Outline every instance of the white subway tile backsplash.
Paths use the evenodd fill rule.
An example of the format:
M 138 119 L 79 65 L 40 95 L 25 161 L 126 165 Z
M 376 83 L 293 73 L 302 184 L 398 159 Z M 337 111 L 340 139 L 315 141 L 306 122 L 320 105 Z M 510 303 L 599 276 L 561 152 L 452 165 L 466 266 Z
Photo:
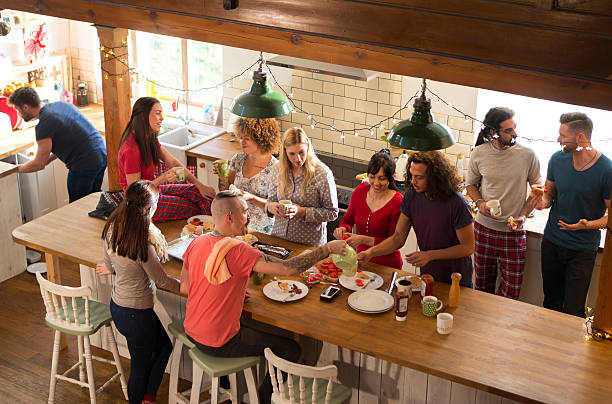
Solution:
M 474 141 L 475 141 L 475 136 L 473 132 L 463 131 L 459 131 L 459 143 L 465 144 L 468 145 L 473 145 Z
M 363 112 L 370 114 L 377 114 L 378 112 L 377 103 L 363 100 L 356 100 L 356 111 Z M 365 95 L 365 91 L 364 89 L 364 93 Z
M 323 85 L 323 92 L 329 94 L 344 96 L 345 95 L 344 90 L 344 85 L 336 83 L 328 82 L 324 82 Z
M 353 156 L 353 147 L 337 143 L 333 143 L 332 148 L 334 154 L 337 154 L 343 156 L 352 158 Z
M 366 114 L 366 124 L 367 126 L 378 125 L 382 120 L 386 119 L 386 117 L 372 114 Z
M 307 114 L 305 113 L 296 112 L 292 114 L 291 115 L 291 121 L 298 124 L 303 125 L 310 125 L 311 121 L 307 119 Z
M 317 128 L 311 128 L 309 125 L 305 125 L 302 127 L 307 134 L 311 139 L 323 139 L 322 130 L 323 129 Z
M 336 96 L 338 95 L 334 96 L 334 107 L 346 109 L 351 110 L 355 110 L 355 99 L 342 96 Z
M 332 144 L 331 142 L 315 138 L 314 137 L 311 141 L 313 146 L 316 151 L 326 152 L 327 153 L 331 153 L 333 152 L 332 148 Z
M 357 124 L 362 124 L 362 125 L 366 123 L 366 115 L 364 112 L 360 112 L 356 111 L 346 110 L 345 113 L 345 120 L 356 123 Z
M 401 82 L 390 80 L 384 79 L 380 78 L 382 79 L 379 79 L 379 90 L 388 92 L 401 94 L 401 89 L 402 87 Z
M 354 151 L 354 158 L 369 162 L 373 154 L 374 154 L 372 150 L 361 148 L 355 148 Z
M 323 106 L 323 116 L 326 117 L 336 119 L 344 120 L 344 110 L 345 109 L 328 106 Z
M 382 149 L 387 147 L 387 143 L 383 141 L 370 138 L 365 138 L 365 148 L 376 152 Z
M 335 119 L 334 120 L 334 125 L 337 130 L 350 130 L 352 134 L 355 127 L 355 123 L 353 122 L 346 121 Z
M 354 86 L 355 84 L 355 80 L 341 77 L 334 77 L 334 82 L 346 85 Z
M 321 81 L 332 82 L 334 82 L 334 77 L 329 75 L 317 73 L 313 73 L 313 78 Z
M 338 131 L 332 131 L 328 129 L 323 129 L 322 132 L 322 139 L 334 143 L 344 144 L 343 143 L 342 133 Z
M 389 102 L 389 93 L 387 92 L 371 89 L 367 89 L 367 93 L 366 96 L 368 101 L 376 102 L 381 103 L 388 104 Z
M 397 94 L 393 93 L 391 94 L 390 95 L 390 105 L 397 106 L 395 107 L 400 107 L 401 105 L 401 94 Z
M 448 126 L 454 129 L 456 129 L 466 131 L 472 131 L 473 129 L 473 124 L 472 120 L 469 119 L 466 121 L 465 117 L 451 116 L 449 116 L 448 121 Z
M 344 144 L 346 145 L 361 149 L 365 148 L 365 138 L 362 136 L 356 136 L 353 134 L 347 134 L 345 135 Z
M 304 77 L 309 78 L 313 78 L 313 73 L 305 71 L 299 70 L 293 70 L 293 75 L 296 76 Z
M 333 106 L 334 104 L 334 96 L 331 94 L 322 93 L 318 92 L 313 92 L 313 100 L 311 100 L 315 103 L 320 103 L 318 104 Z
M 393 74 L 390 75 L 391 80 L 399 81 L 401 82 L 403 80 L 401 75 Z
M 400 114 L 396 112 L 400 111 L 399 110 L 399 107 L 393 106 L 386 104 L 378 104 L 378 114 L 382 116 L 392 116 L 396 114 L 395 116 L 399 118 Z
M 294 88 L 292 89 L 293 97 L 294 99 L 308 102 L 312 102 L 313 94 L 313 92 L 309 90 L 305 90 Z
M 445 153 L 457 155 L 458 154 L 462 154 L 467 157 L 470 153 L 470 146 L 459 143 L 455 143 L 454 145 L 444 150 L 446 152 Z
M 303 102 L 301 108 L 306 112 L 312 115 L 322 115 L 322 105 L 317 103 Z M 313 93 L 313 97 L 314 99 L 314 95 Z
M 302 78 L 302 84 L 301 88 L 306 90 L 310 90 L 320 92 L 323 90 L 323 81 L 319 80 L 304 78 Z
M 391 76 L 390 73 L 387 73 L 381 72 L 378 77 L 378 78 L 385 79 L 390 79 Z
M 352 86 L 346 86 L 345 89 L 345 93 L 346 97 L 350 97 L 359 100 L 365 100 L 366 98 L 366 89 L 364 88 Z
M 291 83 L 292 87 L 302 88 L 302 78 L 298 76 L 294 75 L 292 77 L 292 81 Z

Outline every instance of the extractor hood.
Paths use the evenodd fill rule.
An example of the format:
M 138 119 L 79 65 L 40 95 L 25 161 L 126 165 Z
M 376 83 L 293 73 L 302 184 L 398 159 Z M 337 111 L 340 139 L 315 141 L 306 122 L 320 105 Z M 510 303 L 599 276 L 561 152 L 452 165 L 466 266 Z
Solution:
M 268 65 L 276 66 L 300 70 L 316 73 L 351 79 L 362 81 L 368 81 L 376 77 L 380 74 L 379 72 L 352 67 L 338 65 L 286 56 L 276 56 L 266 61 Z

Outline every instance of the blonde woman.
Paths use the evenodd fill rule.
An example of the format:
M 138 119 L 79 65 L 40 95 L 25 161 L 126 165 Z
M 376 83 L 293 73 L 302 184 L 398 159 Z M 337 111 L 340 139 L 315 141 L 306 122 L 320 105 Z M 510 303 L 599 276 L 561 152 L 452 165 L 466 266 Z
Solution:
M 271 235 L 302 244 L 317 246 L 323 245 L 327 240 L 326 222 L 336 219 L 339 213 L 335 182 L 331 170 L 316 157 L 310 140 L 302 128 L 293 127 L 284 133 L 281 140 L 281 146 L 278 164 L 272 170 L 271 177 L 277 181 L 270 181 L 268 189 L 268 200 L 265 206 L 267 213 L 276 217 Z M 287 208 L 278 202 L 282 200 L 291 200 L 291 205 Z

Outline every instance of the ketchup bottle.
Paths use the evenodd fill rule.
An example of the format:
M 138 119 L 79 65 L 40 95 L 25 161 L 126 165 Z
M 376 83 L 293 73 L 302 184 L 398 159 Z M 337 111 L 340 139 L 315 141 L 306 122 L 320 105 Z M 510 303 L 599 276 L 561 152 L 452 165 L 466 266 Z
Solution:
M 398 282 L 398 289 L 395 296 L 395 312 L 397 321 L 405 321 L 407 316 L 408 308 L 408 304 L 411 296 L 412 286 L 412 282 L 406 279 L 403 279 Z

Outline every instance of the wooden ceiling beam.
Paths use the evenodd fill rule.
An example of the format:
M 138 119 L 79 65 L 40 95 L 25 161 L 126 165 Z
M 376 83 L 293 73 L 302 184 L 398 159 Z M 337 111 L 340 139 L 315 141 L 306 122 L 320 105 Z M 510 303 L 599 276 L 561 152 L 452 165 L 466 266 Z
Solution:
M 479 60 L 456 56 L 447 56 L 432 52 L 362 43 L 349 39 L 341 39 L 290 30 L 222 20 L 218 18 L 188 15 L 175 12 L 152 11 L 131 6 L 68 0 L 24 0 L 17 4 L 11 0 L 0 0 L 0 8 L 16 8 L 29 12 L 167 35 L 236 47 L 263 51 L 414 77 L 422 77 L 445 82 L 495 90 L 551 100 L 612 110 L 612 81 L 577 77 L 530 67 L 517 67 L 486 60 Z M 610 58 L 610 52 L 598 52 L 606 55 L 595 55 L 595 51 L 585 43 L 585 58 Z M 502 51 L 490 49 L 491 54 Z M 315 20 L 317 16 L 310 15 L 310 20 Z M 559 51 L 558 58 L 565 56 Z M 197 0 L 187 0 L 196 4 Z M 269 19 L 269 23 L 277 20 Z M 612 63 L 605 63 L 609 67 Z M 157 0 L 152 3 L 161 3 Z

